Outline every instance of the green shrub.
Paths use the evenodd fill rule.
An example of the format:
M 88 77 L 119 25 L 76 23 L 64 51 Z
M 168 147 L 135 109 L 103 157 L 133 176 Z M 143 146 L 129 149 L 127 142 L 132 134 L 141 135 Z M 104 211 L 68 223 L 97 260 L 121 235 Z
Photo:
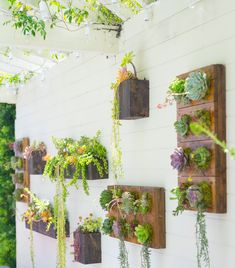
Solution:
M 11 174 L 13 171 L 10 167 L 10 160 L 13 155 L 13 151 L 9 147 L 9 143 L 12 143 L 14 140 L 14 133 L 15 111 L 15 105 L 5 104 L 0 104 L 0 186 L 1 184 L 0 191 L 0 265 L 5 265 L 11 267 L 16 267 L 16 263 L 15 256 L 16 252 L 15 233 L 15 208 L 13 196 L 14 189 L 14 185 L 12 182 Z

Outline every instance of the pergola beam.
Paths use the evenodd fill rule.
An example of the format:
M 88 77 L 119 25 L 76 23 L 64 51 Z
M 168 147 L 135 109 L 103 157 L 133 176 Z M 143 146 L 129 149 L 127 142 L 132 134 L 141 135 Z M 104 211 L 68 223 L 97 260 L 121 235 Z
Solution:
M 35 49 L 47 49 L 51 50 L 74 51 L 90 51 L 106 53 L 117 53 L 119 48 L 119 41 L 116 37 L 117 32 L 113 30 L 117 28 L 106 26 L 102 26 L 94 25 L 90 26 L 90 33 L 87 35 L 84 28 L 74 32 L 70 32 L 64 29 L 58 28 L 51 29 L 47 29 L 48 34 L 45 41 L 41 36 L 37 35 L 36 37 L 24 36 L 20 30 L 16 30 L 9 25 L 3 26 L 3 24 L 7 19 L 7 17 L 1 16 L 0 21 L 0 46 L 20 47 L 24 48 Z M 103 30 L 103 28 L 109 29 L 111 30 Z

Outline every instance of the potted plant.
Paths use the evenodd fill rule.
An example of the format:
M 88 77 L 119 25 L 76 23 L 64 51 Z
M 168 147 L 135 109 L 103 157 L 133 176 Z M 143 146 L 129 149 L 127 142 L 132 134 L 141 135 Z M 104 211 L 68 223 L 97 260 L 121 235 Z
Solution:
M 137 78 L 137 74 L 135 66 L 133 63 L 134 56 L 133 52 L 129 52 L 123 57 L 118 74 L 117 80 L 115 84 L 113 84 L 113 90 L 116 86 L 117 93 L 116 96 L 119 107 L 119 119 L 122 120 L 138 119 L 150 116 L 149 115 L 149 80 L 140 80 Z M 132 66 L 134 72 L 129 71 L 127 68 L 128 63 Z
M 24 173 L 23 172 L 19 172 L 11 175 L 12 177 L 12 182 L 15 184 L 23 184 L 24 180 Z
M 210 183 L 206 181 L 202 181 L 196 184 L 192 180 L 190 177 L 188 180 L 172 190 L 171 192 L 174 196 L 170 199 L 177 200 L 178 204 L 176 208 L 173 212 L 174 217 L 180 214 L 186 209 L 192 209 L 197 211 L 196 222 L 196 235 L 197 255 L 197 259 L 198 267 L 210 267 L 210 262 L 208 246 L 208 241 L 207 237 L 206 228 L 205 214 L 206 210 L 210 208 L 212 204 L 212 191 Z
M 28 162 L 29 168 L 29 173 L 33 175 L 38 175 L 43 174 L 46 162 L 44 159 L 44 158 L 46 155 L 46 145 L 42 142 L 34 142 L 31 146 L 27 146 L 23 154 L 24 160 L 25 158 Z
M 83 137 L 78 141 L 69 138 L 61 139 L 52 138 L 58 153 L 53 157 L 47 156 L 47 162 L 44 171 L 44 175 L 49 177 L 51 181 L 56 183 L 56 193 L 54 197 L 56 208 L 54 211 L 54 215 L 56 224 L 56 229 L 59 230 L 61 235 L 57 237 L 58 265 L 59 268 L 65 268 L 66 256 L 65 231 L 65 219 L 66 217 L 65 208 L 67 197 L 69 193 L 69 188 L 72 186 L 77 186 L 79 178 L 81 178 L 83 187 L 85 193 L 89 195 L 89 188 L 87 180 L 87 173 L 88 167 L 91 163 L 97 168 L 100 178 L 104 178 L 108 171 L 107 152 L 104 146 L 99 142 L 100 130 L 94 138 Z M 69 168 L 72 168 L 73 172 L 73 177 L 71 181 L 67 182 L 65 178 Z
M 157 107 L 159 109 L 166 107 L 173 104 L 174 102 L 186 104 L 190 102 L 191 101 L 199 101 L 207 96 L 209 88 L 208 81 L 208 79 L 206 73 L 198 71 L 194 71 L 196 72 L 191 72 L 187 78 L 185 79 L 181 79 L 177 78 L 173 81 L 171 83 L 167 92 L 167 95 L 163 104 L 158 104 Z
M 12 158 L 11 156 L 11 168 L 15 170 L 22 170 L 23 168 L 23 159 L 20 157 L 13 156 Z
M 102 218 L 94 218 L 92 214 L 89 215 L 89 216 L 85 218 L 79 217 L 79 221 L 77 230 L 74 233 L 74 247 L 75 251 L 74 255 L 75 261 L 85 264 L 100 263 L 101 263 L 101 235 L 100 231 L 102 222 Z

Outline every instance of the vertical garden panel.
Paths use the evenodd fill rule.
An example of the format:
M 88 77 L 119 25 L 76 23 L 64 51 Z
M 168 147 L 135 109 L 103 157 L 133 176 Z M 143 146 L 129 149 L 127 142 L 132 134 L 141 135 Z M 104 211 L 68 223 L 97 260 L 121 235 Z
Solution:
M 178 135 L 177 143 L 179 147 L 185 148 L 195 149 L 199 147 L 204 147 L 210 150 L 212 157 L 209 167 L 205 170 L 199 170 L 194 167 L 189 167 L 180 172 L 179 173 L 179 182 L 180 184 L 186 181 L 188 177 L 191 177 L 193 182 L 197 183 L 203 181 L 208 181 L 212 187 L 212 205 L 208 212 L 219 213 L 226 213 L 227 208 L 226 201 L 226 156 L 222 150 L 207 136 L 203 135 L 199 136 L 195 136 L 191 133 L 184 137 Z M 204 72 L 207 74 L 209 86 L 209 90 L 207 96 L 203 99 L 199 101 L 194 101 L 184 104 L 177 104 L 177 119 L 180 119 L 182 115 L 190 115 L 192 118 L 196 111 L 204 109 L 210 112 L 211 122 L 210 130 L 217 134 L 218 138 L 221 140 L 226 140 L 226 122 L 225 85 L 225 66 L 218 64 L 194 70 Z M 177 76 L 181 79 L 186 79 L 191 72 Z

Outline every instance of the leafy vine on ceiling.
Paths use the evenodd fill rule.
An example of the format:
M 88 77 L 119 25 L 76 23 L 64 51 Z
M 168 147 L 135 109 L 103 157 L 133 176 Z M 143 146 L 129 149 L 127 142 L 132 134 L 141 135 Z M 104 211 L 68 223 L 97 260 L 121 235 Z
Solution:
M 71 32 L 79 30 L 82 27 L 89 27 L 89 25 L 99 24 L 109 26 L 120 26 L 123 22 L 123 20 L 102 4 L 96 0 L 85 0 L 83 5 L 78 7 L 73 5 L 73 1 L 69 0 L 67 4 L 63 4 L 58 0 L 41 0 L 38 7 L 30 5 L 18 0 L 8 0 L 11 19 L 5 22 L 4 25 L 11 24 L 16 29 L 21 29 L 23 34 L 26 35 L 36 36 L 36 34 L 41 35 L 43 39 L 46 39 L 47 33 L 47 24 L 51 28 L 60 27 L 58 28 L 63 28 Z M 120 4 L 125 6 L 130 9 L 133 13 L 137 14 L 142 8 L 141 4 L 136 0 L 121 0 Z M 106 28 L 108 30 L 120 31 L 120 29 Z

